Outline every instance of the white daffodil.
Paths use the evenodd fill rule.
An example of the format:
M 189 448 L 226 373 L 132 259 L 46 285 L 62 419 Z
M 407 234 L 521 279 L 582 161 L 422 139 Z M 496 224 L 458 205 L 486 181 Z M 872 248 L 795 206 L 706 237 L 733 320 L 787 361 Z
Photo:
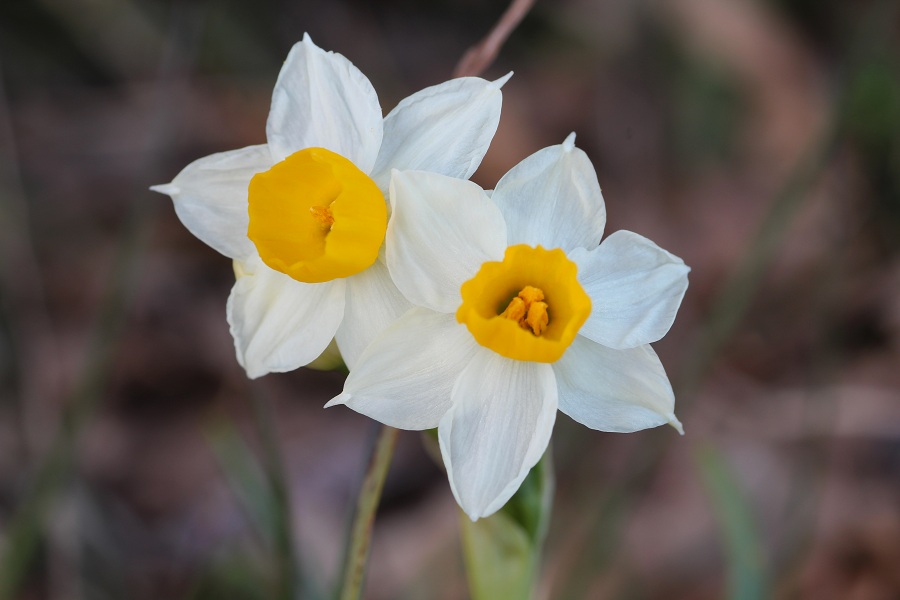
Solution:
M 192 233 L 214 249 L 233 259 L 237 281 L 227 302 L 227 316 L 239 361 L 250 377 L 293 370 L 316 359 L 334 338 L 346 363 L 351 367 L 374 336 L 411 306 L 391 281 L 381 250 L 387 222 L 386 196 L 391 169 L 418 169 L 466 179 L 477 169 L 495 132 L 500 116 L 502 79 L 491 83 L 479 78 L 459 78 L 423 90 L 407 98 L 384 118 L 375 91 L 367 78 L 342 55 L 321 50 L 307 36 L 291 50 L 277 80 L 266 128 L 267 144 L 211 155 L 189 164 L 171 183 L 150 188 L 172 196 L 177 216 Z
M 416 430 L 438 427 L 440 447 L 454 496 L 472 520 L 492 514 L 507 502 L 546 449 L 558 409 L 587 426 L 602 431 L 629 432 L 669 423 L 682 432 L 674 411 L 674 395 L 664 369 L 650 345 L 669 330 L 686 289 L 689 268 L 679 259 L 638 234 L 620 230 L 601 241 L 607 215 L 596 175 L 585 154 L 574 146 L 574 133 L 561 145 L 546 148 L 525 159 L 502 178 L 490 196 L 474 183 L 425 172 L 393 172 L 390 191 L 392 213 L 387 231 L 387 264 L 397 286 L 415 306 L 382 332 L 362 354 L 340 394 L 327 405 L 342 404 L 391 426 Z

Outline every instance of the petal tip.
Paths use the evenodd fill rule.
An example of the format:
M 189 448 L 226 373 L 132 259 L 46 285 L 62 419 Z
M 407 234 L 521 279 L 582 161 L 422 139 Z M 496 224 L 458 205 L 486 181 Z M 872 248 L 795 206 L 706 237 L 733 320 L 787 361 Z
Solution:
M 669 417 L 668 424 L 676 430 L 681 436 L 685 435 L 684 429 L 682 424 L 673 413 Z
M 264 368 L 252 367 L 245 367 L 245 372 L 249 380 L 255 380 L 269 373 L 269 371 Z
M 499 90 L 513 75 L 513 70 L 508 73 L 500 78 L 489 83 L 490 90 L 491 89 Z
M 304 32 L 303 36 L 301 40 L 297 45 L 301 44 L 315 50 L 322 50 L 312 39 L 308 32 Z
M 150 190 L 158 193 L 170 195 L 171 196 L 180 192 L 179 187 L 171 183 L 167 184 L 154 185 L 149 187 Z
M 571 132 L 565 139 L 562 144 L 563 150 L 567 152 L 571 152 L 575 147 L 576 132 Z
M 343 392 L 326 403 L 323 408 L 328 408 L 339 405 L 345 405 L 351 398 L 351 393 Z
M 479 506 L 470 498 L 465 500 L 454 492 L 456 491 L 454 486 L 453 491 L 460 509 L 473 523 L 489 515 L 485 509 L 488 508 L 483 505 Z
M 293 44 L 288 53 L 282 65 L 282 71 L 290 63 L 294 60 L 297 60 L 297 56 L 303 53 L 315 50 L 320 50 L 318 46 L 314 43 L 308 33 L 304 32 L 301 40 Z M 276 91 L 278 90 L 278 86 L 276 84 Z

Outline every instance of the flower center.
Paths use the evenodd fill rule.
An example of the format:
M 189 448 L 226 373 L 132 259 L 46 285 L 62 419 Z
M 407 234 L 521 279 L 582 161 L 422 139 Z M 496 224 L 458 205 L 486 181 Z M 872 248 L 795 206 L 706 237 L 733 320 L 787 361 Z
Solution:
M 307 148 L 291 155 L 268 170 L 254 175 L 249 184 L 249 218 L 248 236 L 255 245 L 263 262 L 271 268 L 302 282 L 319 283 L 356 274 L 374 263 L 384 238 L 387 222 L 387 206 L 376 183 L 346 158 L 323 148 Z
M 535 335 L 540 335 L 546 328 L 549 321 L 548 306 L 544 301 L 543 291 L 527 284 L 512 300 L 500 316 L 517 322 L 519 326 L 531 332 Z
M 508 248 L 502 261 L 483 263 L 478 273 L 461 286 L 462 303 L 456 314 L 457 321 L 465 324 L 478 343 L 508 358 L 518 360 L 551 363 L 561 358 L 590 314 L 592 302 L 577 280 L 577 266 L 559 249 L 547 250 L 539 246 L 516 245 Z
M 313 206 L 309 209 L 312 214 L 314 219 L 316 219 L 324 230 L 330 231 L 334 223 L 334 217 L 329 207 Z

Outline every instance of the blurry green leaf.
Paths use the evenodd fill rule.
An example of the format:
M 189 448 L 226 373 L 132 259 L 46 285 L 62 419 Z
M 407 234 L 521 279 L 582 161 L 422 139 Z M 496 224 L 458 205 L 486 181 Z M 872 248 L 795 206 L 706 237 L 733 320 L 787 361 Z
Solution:
M 550 513 L 553 488 L 552 460 L 549 450 L 528 475 L 517 492 L 503 508 L 493 515 L 473 522 L 460 510 L 460 516 L 463 552 L 472 600 L 492 600 L 500 598 L 511 600 L 526 599 L 530 597 L 540 562 L 541 549 Z
M 742 89 L 740 80 L 715 57 L 697 55 L 686 48 L 681 38 L 665 27 L 651 27 L 646 34 L 647 51 L 655 76 L 649 80 L 655 97 L 659 99 L 659 112 L 664 118 L 667 154 L 679 171 L 704 170 L 735 158 L 742 123 L 749 109 L 746 92 Z
M 707 65 L 692 62 L 685 58 L 679 68 L 669 75 L 671 106 L 669 133 L 673 146 L 672 155 L 682 168 L 704 167 L 733 157 L 741 119 L 746 110 L 744 97 L 738 85 L 726 75 Z
M 716 514 L 727 546 L 729 577 L 729 592 L 728 597 L 734 600 L 759 600 L 771 597 L 768 593 L 762 544 L 758 536 L 759 529 L 742 492 L 733 477 L 728 465 L 716 448 L 708 446 L 696 453 L 695 458 L 699 471 Z
M 874 61 L 865 65 L 857 71 L 849 86 L 846 105 L 848 124 L 848 128 L 851 134 L 864 143 L 882 150 L 890 144 L 900 128 L 900 81 L 893 65 L 880 61 Z
M 472 597 L 476 600 L 497 598 L 524 599 L 529 597 L 533 577 L 532 546 L 524 529 L 508 515 L 501 512 L 473 523 L 462 511 L 460 515 L 463 546 L 466 566 Z
M 210 565 L 208 569 L 197 581 L 187 600 L 221 600 L 225 598 L 229 600 L 267 600 L 271 598 L 270 585 L 264 568 L 257 564 L 254 558 L 248 556 L 236 555 L 227 557 Z
M 223 416 L 212 418 L 205 430 L 207 440 L 228 485 L 248 519 L 253 531 L 270 557 L 269 566 L 275 570 L 266 577 L 278 579 L 277 587 L 282 593 L 293 597 L 295 590 L 299 590 L 302 598 L 317 598 L 322 596 L 320 583 L 312 576 L 303 577 L 292 545 L 291 528 L 283 482 L 275 479 L 276 475 L 260 461 L 232 422 Z M 221 573 L 211 571 L 208 575 L 211 579 L 203 585 L 231 585 L 230 580 L 219 581 L 221 575 L 230 575 L 225 567 Z M 270 598 L 278 597 L 269 585 L 263 587 L 263 597 Z M 235 580 L 241 583 L 249 578 L 234 572 Z M 214 595 L 198 597 L 218 597 Z
M 231 422 L 224 418 L 216 418 L 206 429 L 206 437 L 221 470 L 232 492 L 246 513 L 255 531 L 269 549 L 274 545 L 273 532 L 276 527 L 277 519 L 275 513 L 276 508 L 270 485 L 265 476 L 264 470 Z
M 542 458 L 528 474 L 516 493 L 499 512 L 506 514 L 517 524 L 524 529 L 530 541 L 539 544 L 542 540 L 552 502 L 553 483 L 552 478 L 552 457 L 548 450 Z

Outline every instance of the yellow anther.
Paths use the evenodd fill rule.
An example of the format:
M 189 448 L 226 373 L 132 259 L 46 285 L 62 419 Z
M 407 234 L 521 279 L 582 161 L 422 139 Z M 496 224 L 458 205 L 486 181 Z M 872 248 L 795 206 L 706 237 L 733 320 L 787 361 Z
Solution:
M 513 298 L 505 310 L 500 314 L 505 318 L 519 322 L 520 322 L 525 318 L 527 310 L 526 303 L 518 296 Z
M 529 307 L 525 321 L 534 335 L 540 336 L 546 328 L 549 322 L 548 305 L 543 302 L 533 302 Z
M 317 206 L 311 206 L 309 209 L 315 220 L 319 222 L 323 228 L 323 229 L 330 230 L 334 223 L 334 217 L 329 207 Z
M 527 285 L 520 291 L 518 296 L 524 300 L 529 307 L 532 302 L 536 302 L 543 301 L 545 297 L 543 291 L 539 288 Z
M 500 316 L 518 322 L 519 326 L 530 331 L 535 335 L 540 335 L 544 330 L 549 322 L 548 305 L 542 301 L 545 297 L 542 289 L 527 285 L 512 300 Z

